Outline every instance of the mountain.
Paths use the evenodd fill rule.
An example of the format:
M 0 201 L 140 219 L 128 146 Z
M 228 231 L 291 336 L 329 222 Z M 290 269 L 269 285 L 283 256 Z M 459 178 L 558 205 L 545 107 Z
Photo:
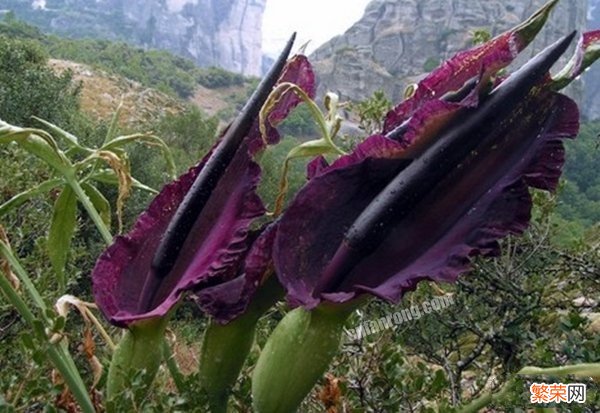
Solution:
M 584 103 L 582 106 L 582 111 L 585 117 L 589 119 L 600 118 L 600 95 L 600 68 L 598 65 L 594 65 L 585 73 L 583 77 L 585 88 Z M 600 0 L 590 0 L 588 14 L 588 29 L 600 29 Z
M 375 91 L 382 88 L 393 101 L 399 101 L 407 85 L 413 83 L 444 60 L 458 51 L 472 46 L 473 32 L 482 29 L 496 35 L 523 21 L 548 0 L 534 0 L 528 1 L 510 0 L 373 0 L 367 7 L 362 18 L 341 35 L 334 38 L 316 50 L 311 57 L 319 77 L 320 92 L 330 90 L 338 93 L 346 99 L 359 100 L 369 96 Z M 573 30 L 585 28 L 586 22 L 587 4 L 580 0 L 562 0 L 554 11 L 550 20 L 531 47 L 522 53 L 525 57 L 533 55 L 537 50 Z M 581 99 L 581 87 L 571 92 Z M 599 4 L 600 0 L 592 0 Z
M 0 7 L 14 12 L 17 17 L 39 26 L 42 30 L 64 36 L 79 38 L 86 37 L 125 41 L 147 48 L 165 49 L 193 60 L 200 66 L 215 66 L 246 75 L 260 75 L 262 67 L 262 17 L 267 0 L 3 0 Z

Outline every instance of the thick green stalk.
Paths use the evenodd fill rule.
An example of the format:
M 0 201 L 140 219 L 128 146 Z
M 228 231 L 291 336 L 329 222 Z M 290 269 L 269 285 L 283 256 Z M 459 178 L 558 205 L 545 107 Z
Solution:
M 212 320 L 204 333 L 200 356 L 200 365 L 199 376 L 201 387 L 207 394 L 211 413 L 225 413 L 227 409 L 228 398 L 254 341 L 257 318 L 246 314 L 226 325 L 220 325 Z
M 298 308 L 288 313 L 278 325 L 269 338 L 259 358 L 254 371 L 252 381 L 253 408 L 256 413 L 294 413 L 301 403 L 324 373 L 339 349 L 344 323 L 355 307 L 327 307 L 323 306 L 310 311 Z
M 107 399 L 109 404 L 124 391 L 130 388 L 131 380 L 139 371 L 144 371 L 143 394 L 136 395 L 137 402 L 141 401 L 146 395 L 149 390 L 163 359 L 163 345 L 166 327 L 168 320 L 164 318 L 140 321 L 130 325 L 115 349 L 107 377 Z
M 283 296 L 283 290 L 275 277 L 271 276 L 260 289 L 244 314 L 226 325 L 221 325 L 211 320 L 204 334 L 200 355 L 200 362 L 199 377 L 202 389 L 207 393 L 212 413 L 226 413 L 229 396 L 254 342 L 256 325 L 261 316 Z

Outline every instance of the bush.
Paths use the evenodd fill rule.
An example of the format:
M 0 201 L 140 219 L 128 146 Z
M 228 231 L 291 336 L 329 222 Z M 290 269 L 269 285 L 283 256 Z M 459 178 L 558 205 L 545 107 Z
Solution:
M 0 36 L 0 118 L 10 123 L 21 125 L 32 125 L 31 116 L 36 116 L 63 126 L 69 124 L 74 114 L 79 109 L 78 98 L 79 88 L 72 85 L 72 75 L 68 72 L 62 75 L 56 75 L 47 65 L 48 56 L 37 42 L 26 40 L 11 39 L 5 36 Z
M 306 104 L 302 104 L 293 110 L 280 126 L 280 131 L 284 134 L 293 136 L 298 138 L 303 137 L 315 137 L 318 133 L 318 129 L 317 124 Z
M 245 80 L 243 76 L 239 74 L 233 73 L 217 67 L 212 67 L 203 70 L 198 74 L 197 79 L 198 83 L 208 88 L 217 88 L 243 85 Z

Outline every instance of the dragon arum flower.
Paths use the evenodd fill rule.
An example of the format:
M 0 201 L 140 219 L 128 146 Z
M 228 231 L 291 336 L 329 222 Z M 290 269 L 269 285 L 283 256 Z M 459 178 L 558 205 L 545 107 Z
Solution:
M 456 55 L 420 82 L 413 94 L 387 114 L 384 131 L 365 140 L 350 154 L 339 158 L 330 164 L 322 157 L 315 159 L 308 167 L 309 182 L 299 191 L 277 223 L 273 251 L 274 267 L 291 305 L 298 307 L 286 315 L 267 341 L 253 374 L 253 400 L 255 411 L 262 413 L 294 411 L 324 372 L 338 348 L 344 321 L 370 295 L 396 303 L 420 281 L 451 282 L 470 268 L 471 259 L 477 255 L 492 256 L 500 252 L 498 240 L 507 235 L 522 233 L 528 225 L 532 203 L 528 187 L 549 190 L 556 188 L 564 160 L 563 139 L 576 137 L 579 125 L 577 105 L 558 92 L 598 58 L 598 32 L 585 33 L 571 63 L 553 79 L 548 72 L 572 42 L 575 33 L 566 36 L 540 53 L 507 78 L 500 73 L 533 38 L 545 20 L 554 0 L 520 26 L 476 48 Z
M 564 158 L 561 139 L 576 136 L 578 129 L 577 105 L 568 98 L 553 91 L 553 83 L 548 76 L 548 70 L 565 51 L 573 37 L 573 33 L 553 45 L 508 78 L 491 80 L 499 65 L 485 62 L 474 72 L 475 82 L 467 82 L 455 93 L 442 95 L 422 102 L 410 115 L 396 116 L 415 103 L 408 100 L 391 112 L 384 135 L 371 136 L 359 145 L 353 153 L 327 166 L 321 158 L 314 163 L 310 182 L 300 191 L 283 216 L 278 226 L 274 247 L 275 268 L 292 304 L 312 309 L 324 300 L 336 303 L 346 302 L 366 292 L 395 303 L 420 280 L 451 281 L 468 269 L 471 257 L 498 253 L 498 239 L 511 233 L 520 234 L 528 224 L 531 205 L 528 187 L 551 190 L 556 187 Z M 441 70 L 433 76 L 455 77 Z
M 270 256 L 262 252 L 268 235 L 251 230 L 251 225 L 266 212 L 256 191 L 262 170 L 253 158 L 268 144 L 275 144 L 280 138 L 275 128 L 300 101 L 292 97 L 279 101 L 273 114 L 269 117 L 266 138 L 259 131 L 258 113 L 277 82 L 292 82 L 300 85 L 310 95 L 314 94 L 314 76 L 306 58 L 299 55 L 287 61 L 293 42 L 293 36 L 281 55 L 240 114 L 204 159 L 175 181 L 165 186 L 138 220 L 128 234 L 116 237 L 113 243 L 98 259 L 92 275 L 95 301 L 108 320 L 115 325 L 129 329 L 117 349 L 109 372 L 108 387 L 109 399 L 124 388 L 129 375 L 139 369 L 155 372 L 160 362 L 163 336 L 168 314 L 186 291 L 193 292 L 200 307 L 224 324 L 242 314 L 263 282 Z
M 261 254 L 251 249 L 255 235 L 249 227 L 265 210 L 256 190 L 261 170 L 252 157 L 264 147 L 263 138 L 258 130 L 258 112 L 275 84 L 279 82 L 292 82 L 300 84 L 310 94 L 314 93 L 314 76 L 305 56 L 295 56 L 285 65 L 292 44 L 290 40 L 285 50 L 239 116 L 204 159 L 182 176 L 164 187 L 126 235 L 116 237 L 113 243 L 98 259 L 92 275 L 96 302 L 108 320 L 115 325 L 125 327 L 137 321 L 165 316 L 178 300 L 184 291 L 196 290 L 197 294 L 210 290 L 223 301 L 244 287 L 244 283 L 228 283 L 238 279 L 245 260 L 253 268 L 260 266 Z M 297 103 L 299 99 L 286 99 L 278 103 L 277 112 L 269 118 L 268 144 L 274 144 L 280 139 L 273 125 L 282 121 Z M 224 310 L 223 305 L 213 310 L 221 320 L 227 321 L 238 315 L 243 309 L 230 314 Z M 217 286 L 227 282 L 226 292 L 220 292 Z M 210 307 L 207 298 L 200 301 Z

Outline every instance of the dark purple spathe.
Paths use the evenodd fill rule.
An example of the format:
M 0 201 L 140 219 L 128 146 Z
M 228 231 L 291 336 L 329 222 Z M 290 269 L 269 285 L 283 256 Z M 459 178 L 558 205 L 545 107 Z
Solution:
M 529 223 L 531 204 L 528 186 L 551 190 L 556 186 L 565 157 L 561 139 L 575 136 L 578 129 L 578 113 L 576 105 L 566 97 L 552 91 L 549 79 L 544 79 L 504 115 L 481 139 L 487 143 L 471 153 L 431 187 L 423 199 L 418 199 L 387 229 L 385 239 L 367 254 L 356 259 L 357 252 L 346 245 L 345 234 L 361 214 L 393 179 L 424 150 L 415 146 L 429 147 L 444 128 L 455 127 L 454 121 L 464 107 L 477 112 L 479 102 L 475 95 L 486 88 L 476 87 L 473 93 L 458 103 L 450 103 L 431 96 L 421 100 L 406 115 L 387 117 L 396 120 L 387 126 L 390 131 L 410 118 L 407 130 L 398 142 L 379 135 L 370 137 L 351 154 L 338 160 L 329 167 L 323 159 L 314 160 L 309 169 L 310 181 L 297 195 L 282 218 L 278 228 L 274 246 L 275 268 L 292 304 L 311 308 L 323 301 L 344 302 L 366 292 L 396 302 L 420 280 L 454 281 L 459 274 L 468 270 L 472 256 L 497 254 L 497 240 L 511 233 L 520 234 Z M 339 267 L 337 260 L 356 262 L 333 284 L 323 281 L 329 269 Z M 476 70 L 483 82 L 501 66 L 491 59 L 493 49 Z M 438 90 L 443 90 L 440 79 L 452 77 L 445 65 L 425 80 L 437 77 Z M 503 66 L 507 62 L 503 53 L 496 56 Z M 460 56 L 473 56 L 463 52 Z
M 270 254 L 262 252 L 262 240 L 253 246 L 254 238 L 248 236 L 250 225 L 265 212 L 263 203 L 255 192 L 262 172 L 252 157 L 265 147 L 256 120 L 222 177 L 192 229 L 172 269 L 162 281 L 155 292 L 151 309 L 140 308 L 141 291 L 150 274 L 151 264 L 161 238 L 177 209 L 213 150 L 199 163 L 175 181 L 166 185 L 138 219 L 129 233 L 116 237 L 113 243 L 98 259 L 92 275 L 95 300 L 106 317 L 116 325 L 125 326 L 134 321 L 165 315 L 180 298 L 184 291 L 195 290 L 201 299 L 199 304 L 223 322 L 241 314 L 258 285 L 270 259 Z M 304 88 L 309 95 L 314 96 L 314 75 L 305 56 L 297 56 L 289 61 L 278 82 L 293 82 Z M 280 102 L 274 115 L 269 118 L 267 142 L 275 144 L 280 138 L 274 127 L 285 118 L 291 109 L 299 103 L 298 99 L 290 98 Z M 211 302 L 211 297 L 222 304 L 216 305 Z

